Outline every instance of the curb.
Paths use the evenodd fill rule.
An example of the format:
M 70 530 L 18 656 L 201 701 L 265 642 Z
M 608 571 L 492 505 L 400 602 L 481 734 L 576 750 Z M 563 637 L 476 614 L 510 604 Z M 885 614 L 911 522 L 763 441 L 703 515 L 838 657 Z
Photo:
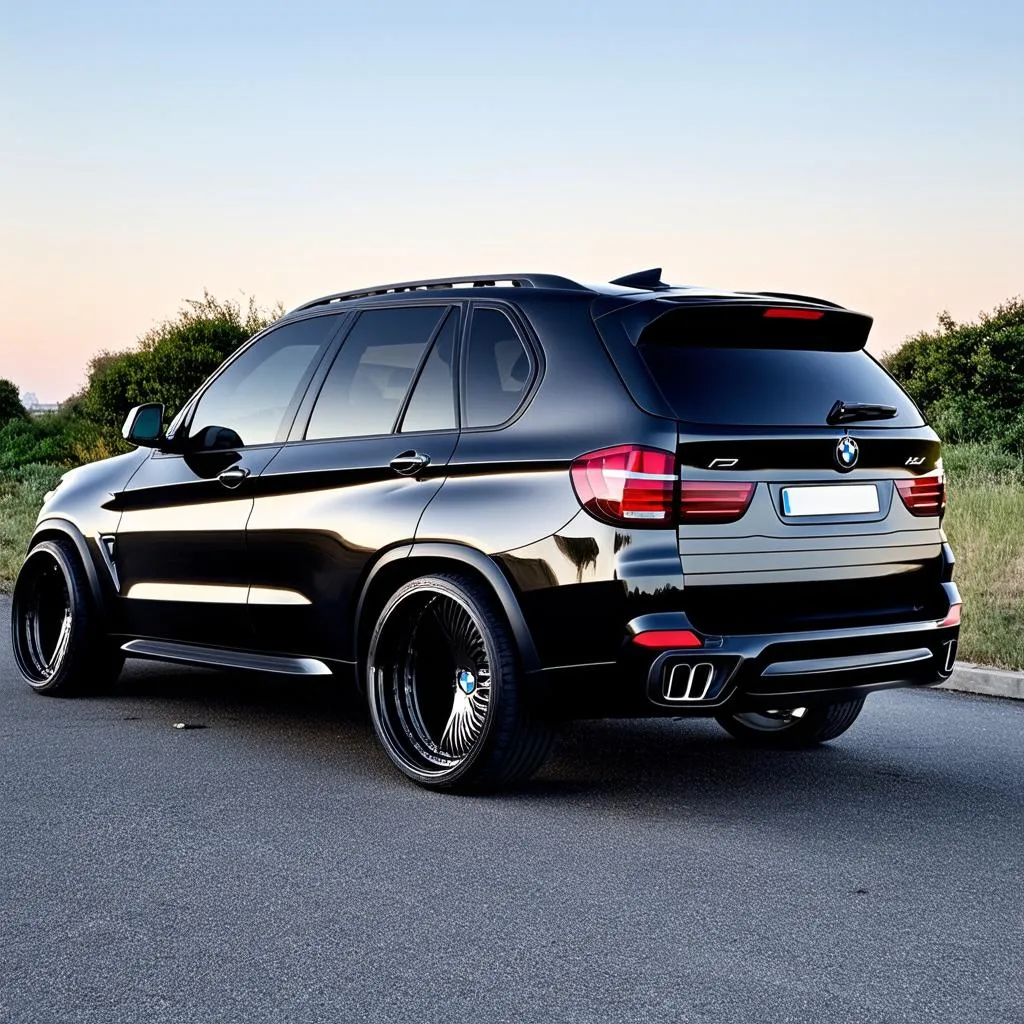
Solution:
M 950 679 L 935 688 L 976 694 L 1024 700 L 1024 672 L 1014 672 L 980 666 L 969 663 L 961 663 L 956 666 Z

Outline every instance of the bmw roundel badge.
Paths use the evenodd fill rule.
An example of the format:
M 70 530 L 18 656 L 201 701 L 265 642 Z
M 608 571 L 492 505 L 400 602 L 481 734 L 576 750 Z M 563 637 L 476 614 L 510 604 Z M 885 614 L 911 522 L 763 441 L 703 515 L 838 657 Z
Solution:
M 859 447 L 856 441 L 849 435 L 844 435 L 837 443 L 834 455 L 836 463 L 839 469 L 844 471 L 853 469 L 856 465 L 859 457 Z

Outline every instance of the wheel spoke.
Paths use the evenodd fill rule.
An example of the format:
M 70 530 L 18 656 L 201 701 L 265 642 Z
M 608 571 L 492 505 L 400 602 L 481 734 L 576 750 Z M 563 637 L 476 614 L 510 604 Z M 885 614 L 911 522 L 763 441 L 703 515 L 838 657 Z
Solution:
M 479 737 L 485 724 L 490 695 L 490 687 L 478 684 L 477 688 L 469 695 L 456 686 L 452 709 L 440 741 L 440 747 L 457 757 L 465 756 Z
M 51 674 L 59 668 L 70 642 L 72 626 L 72 618 L 70 609 L 66 608 L 53 652 L 49 659 L 46 670 L 47 674 Z
M 491 701 L 492 679 L 486 644 L 472 613 L 463 603 L 440 591 L 414 594 L 393 608 L 380 643 L 385 659 L 371 668 L 381 722 L 393 750 L 418 770 L 447 771 L 454 768 L 474 751 L 486 729 Z

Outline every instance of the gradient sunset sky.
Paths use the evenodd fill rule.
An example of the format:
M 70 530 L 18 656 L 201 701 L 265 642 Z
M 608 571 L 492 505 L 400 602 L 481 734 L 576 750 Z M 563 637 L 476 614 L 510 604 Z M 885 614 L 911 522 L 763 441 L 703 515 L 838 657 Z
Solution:
M 875 315 L 874 352 L 933 325 L 941 309 L 967 320 L 1024 289 L 1024 3 L 749 3 L 458 3 L 78 2 L 0 3 L 0 374 L 45 401 L 62 399 L 82 385 L 87 361 L 98 349 L 121 349 L 201 292 L 291 307 L 318 294 L 377 282 L 458 272 L 548 271 L 591 282 L 658 265 L 671 282 L 814 293 Z

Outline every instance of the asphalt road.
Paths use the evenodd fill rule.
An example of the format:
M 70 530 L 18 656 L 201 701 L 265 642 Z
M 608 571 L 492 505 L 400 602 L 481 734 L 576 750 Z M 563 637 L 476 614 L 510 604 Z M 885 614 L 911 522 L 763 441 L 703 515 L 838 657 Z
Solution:
M 711 722 L 584 722 L 570 727 L 559 754 L 534 781 L 512 794 L 485 798 L 432 796 L 403 781 L 386 762 L 358 705 L 335 699 L 329 688 L 134 664 L 111 697 L 63 701 L 35 696 L 17 678 L 6 639 L 7 603 L 0 619 L 0 1018 L 5 1022 L 404 1022 L 695 1021 L 722 1022 L 1024 1022 L 1024 704 L 943 692 L 896 692 L 875 696 L 850 733 L 820 751 L 768 755 L 741 749 Z M 206 728 L 175 730 L 181 720 Z

